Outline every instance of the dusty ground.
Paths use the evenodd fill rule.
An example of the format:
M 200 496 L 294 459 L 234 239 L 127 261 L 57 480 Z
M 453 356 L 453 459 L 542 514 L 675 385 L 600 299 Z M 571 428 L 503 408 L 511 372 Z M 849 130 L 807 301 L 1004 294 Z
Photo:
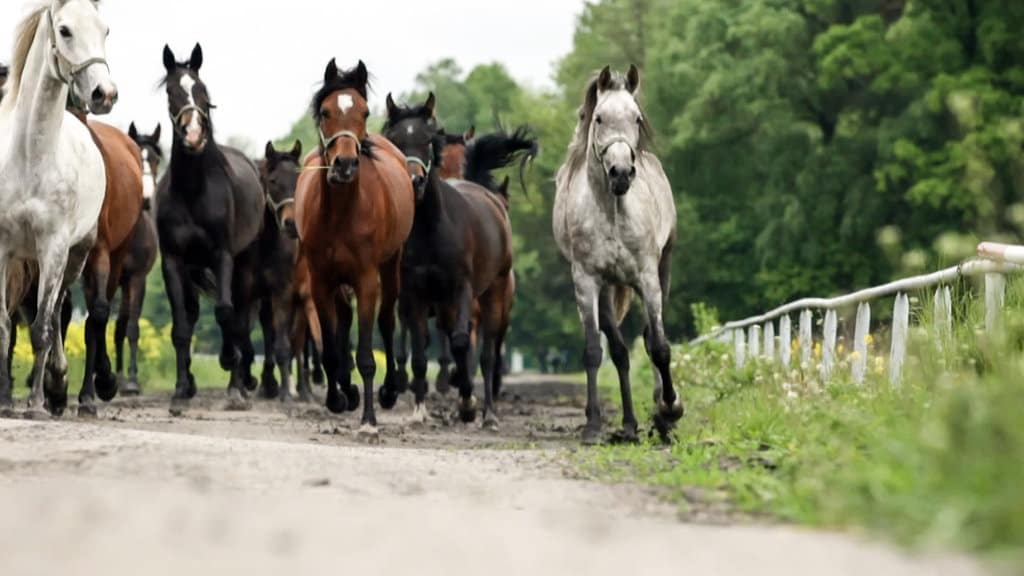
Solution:
M 67 418 L 59 422 L 0 421 L 0 575 L 70 574 L 338 574 L 360 569 L 373 574 L 643 574 L 858 574 L 913 575 L 979 574 L 977 567 L 965 559 L 911 556 L 848 537 L 775 526 L 687 524 L 645 491 L 568 479 L 563 451 L 575 447 L 582 418 L 580 387 L 568 382 L 524 379 L 510 385 L 499 434 L 447 421 L 443 400 L 434 401 L 433 422 L 418 429 L 402 424 L 410 412 L 405 398 L 395 413 L 381 414 L 381 445 L 367 447 L 356 440 L 357 417 L 334 418 L 315 406 L 285 414 L 276 403 L 258 403 L 250 413 L 223 413 L 223 392 L 202 394 L 185 418 L 170 418 L 165 397 L 114 401 L 94 423 Z

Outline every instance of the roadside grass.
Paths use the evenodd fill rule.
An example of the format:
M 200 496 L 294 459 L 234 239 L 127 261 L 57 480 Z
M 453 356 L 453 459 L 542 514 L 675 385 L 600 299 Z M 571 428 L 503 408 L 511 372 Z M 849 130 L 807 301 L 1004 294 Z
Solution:
M 955 310 L 954 331 L 941 354 L 932 335 L 931 314 L 923 311 L 915 320 L 902 387 L 892 387 L 887 380 L 888 347 L 876 343 L 870 353 L 867 382 L 857 386 L 850 377 L 850 355 L 842 353 L 832 381 L 823 385 L 817 362 L 788 370 L 767 361 L 753 361 L 739 371 L 733 365 L 731 346 L 713 344 L 693 349 L 682 347 L 674 352 L 673 371 L 688 407 L 670 448 L 651 438 L 640 446 L 609 446 L 577 452 L 572 458 L 585 474 L 604 481 L 650 484 L 686 514 L 724 505 L 730 512 L 820 527 L 838 528 L 884 535 L 911 546 L 953 548 L 1020 562 L 1024 556 L 1024 282 L 1008 286 L 1003 331 L 995 336 L 985 334 L 983 304 L 964 298 Z M 639 418 L 652 413 L 650 362 L 638 345 L 631 370 Z M 602 400 L 620 402 L 614 368 L 605 365 L 600 374 Z M 929 312 L 932 305 L 923 301 L 916 308 Z

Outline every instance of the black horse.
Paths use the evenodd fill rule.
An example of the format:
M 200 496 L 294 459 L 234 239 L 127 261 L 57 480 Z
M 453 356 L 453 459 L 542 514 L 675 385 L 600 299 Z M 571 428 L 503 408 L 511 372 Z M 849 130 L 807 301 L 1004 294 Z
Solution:
M 164 48 L 165 83 L 174 134 L 170 166 L 160 182 L 156 196 L 157 224 L 164 280 L 173 315 L 172 337 L 177 359 L 177 381 L 171 405 L 171 412 L 179 415 L 196 392 L 194 377 L 191 373 L 191 342 L 199 311 L 200 290 L 214 293 L 216 319 L 222 334 L 221 367 L 232 372 L 228 387 L 228 409 L 247 409 L 250 405 L 245 391 L 255 389 L 255 381 L 247 376 L 254 357 L 250 336 L 255 272 L 258 262 L 258 239 L 264 223 L 265 200 L 258 171 L 254 163 L 238 150 L 217 144 L 214 137 L 209 94 L 199 75 L 203 60 L 202 48 L 197 43 L 188 61 L 179 64 L 169 46 Z
M 474 331 L 474 307 L 479 306 L 479 333 L 482 337 L 480 364 L 484 375 L 484 427 L 497 428 L 493 390 L 500 387 L 501 348 L 507 331 L 514 294 L 511 236 L 507 197 L 502 196 L 489 170 L 510 164 L 516 152 L 494 145 L 500 138 L 488 139 L 488 145 L 473 152 L 472 143 L 467 151 L 465 177 L 473 181 L 441 179 L 440 174 L 444 138 L 434 116 L 435 99 L 432 93 L 424 104 L 410 107 L 397 106 L 389 95 L 387 99 L 388 116 L 384 134 L 406 155 L 417 198 L 417 208 L 412 232 L 406 244 L 402 262 L 401 312 L 403 323 L 410 326 L 413 338 L 413 388 L 416 399 L 416 417 L 423 418 L 427 387 L 425 358 L 427 317 L 432 310 L 437 314 L 439 328 L 449 337 L 456 367 L 452 380 L 460 394 L 459 414 L 464 423 L 475 420 L 476 409 L 470 364 L 471 335 Z M 529 142 L 524 147 L 532 153 L 536 151 L 536 142 L 519 133 Z
M 146 293 L 146 280 L 156 261 L 158 250 L 158 239 L 153 213 L 153 195 L 157 188 L 156 180 L 163 155 L 160 145 L 161 127 L 158 123 L 152 134 L 140 133 L 133 122 L 129 128 L 129 135 L 140 148 L 143 176 L 143 209 L 131 234 L 119 281 L 121 293 L 121 298 L 115 330 L 116 371 L 120 381 L 119 388 L 122 395 L 139 395 L 141 391 L 138 375 L 139 324 Z M 127 337 L 129 345 L 129 359 L 127 376 L 125 375 L 124 342 Z
M 259 242 L 259 271 L 257 275 L 255 297 L 260 303 L 260 320 L 264 338 L 265 354 L 260 386 L 260 395 L 270 400 L 280 395 L 282 402 L 291 402 L 291 365 L 293 357 L 299 352 L 300 372 L 297 389 L 299 400 L 303 402 L 314 401 L 303 357 L 308 350 L 295 350 L 293 332 L 296 328 L 298 316 L 313 310 L 312 300 L 301 291 L 300 280 L 296 275 L 296 262 L 298 254 L 297 233 L 294 216 L 294 196 L 301 164 L 302 144 L 297 140 L 290 151 L 277 151 L 271 142 L 267 142 L 264 159 L 260 163 L 260 170 L 267 206 L 264 216 L 264 225 Z M 274 374 L 275 367 L 280 371 L 280 386 Z M 308 321 L 301 324 L 303 330 Z

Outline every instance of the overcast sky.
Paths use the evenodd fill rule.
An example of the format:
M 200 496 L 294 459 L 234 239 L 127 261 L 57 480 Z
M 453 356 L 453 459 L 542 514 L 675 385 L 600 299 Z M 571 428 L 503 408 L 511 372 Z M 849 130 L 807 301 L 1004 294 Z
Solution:
M 306 107 L 329 59 L 336 56 L 340 67 L 350 67 L 363 58 L 375 80 L 370 105 L 382 107 L 386 93 L 409 91 L 418 72 L 442 57 L 454 57 L 466 71 L 475 64 L 496 61 L 504 63 L 515 78 L 532 86 L 552 86 L 553 63 L 570 49 L 575 21 L 585 0 L 517 0 L 506 4 L 485 0 L 292 0 L 239 2 L 223 0 L 104 0 L 100 11 L 112 30 L 107 45 L 112 74 L 120 90 L 120 102 L 105 120 L 125 129 L 133 119 L 146 132 L 161 121 L 168 140 L 166 94 L 156 86 L 163 73 L 161 53 L 167 42 L 181 61 L 187 58 L 197 40 L 204 49 L 203 78 L 218 109 L 213 114 L 220 142 L 232 136 L 244 136 L 262 150 L 262 142 L 284 135 Z M 9 61 L 15 25 L 26 12 L 23 0 L 0 0 L 0 62 Z

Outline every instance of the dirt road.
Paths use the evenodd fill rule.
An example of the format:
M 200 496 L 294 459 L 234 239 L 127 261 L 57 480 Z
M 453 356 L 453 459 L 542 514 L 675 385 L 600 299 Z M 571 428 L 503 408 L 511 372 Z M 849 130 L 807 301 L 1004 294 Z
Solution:
M 689 574 L 804 574 L 953 575 L 982 573 L 971 562 L 957 558 L 915 557 L 848 537 L 773 526 L 717 526 L 686 524 L 642 489 L 608 486 L 566 478 L 563 450 L 574 445 L 581 420 L 579 389 L 570 383 L 533 380 L 512 384 L 499 435 L 446 422 L 446 410 L 437 410 L 430 426 L 413 429 L 402 424 L 409 407 L 382 416 L 382 445 L 364 446 L 355 441 L 356 417 L 336 419 L 317 409 L 302 409 L 288 417 L 274 404 L 259 404 L 249 413 L 220 412 L 223 393 L 205 393 L 184 419 L 168 417 L 166 398 L 114 402 L 96 422 L 65 421 L 44 423 L 0 419 L 0 574 L 11 576 L 53 574 L 169 575 L 412 574 L 558 575 Z

